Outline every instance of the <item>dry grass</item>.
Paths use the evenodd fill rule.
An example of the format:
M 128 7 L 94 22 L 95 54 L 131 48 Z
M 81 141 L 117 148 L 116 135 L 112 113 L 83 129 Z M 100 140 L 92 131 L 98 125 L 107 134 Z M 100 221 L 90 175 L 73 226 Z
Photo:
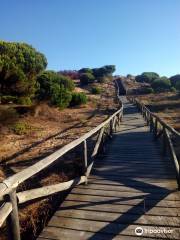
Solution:
M 42 103 L 31 109 L 31 111 L 22 115 L 13 115 L 14 117 L 6 118 L 6 120 L 0 121 L 0 128 L 1 132 L 0 141 L 0 179 L 1 181 L 7 177 L 20 171 L 36 162 L 77 138 L 99 124 L 109 116 L 112 112 L 116 110 L 118 106 L 115 102 L 115 90 L 113 82 L 101 84 L 103 91 L 101 95 L 95 96 L 91 94 L 90 89 L 84 89 L 76 88 L 77 91 L 85 91 L 88 95 L 89 102 L 86 105 L 73 108 L 64 109 L 63 111 L 59 111 L 57 108 L 48 106 L 46 103 Z M 32 179 L 20 185 L 18 191 L 24 190 L 60 182 L 66 181 L 82 174 L 83 167 L 82 160 L 77 155 L 79 149 L 63 157 L 61 163 L 48 169 Z M 23 239 L 32 239 L 38 232 L 40 228 L 45 223 L 52 212 L 54 205 L 58 204 L 63 198 L 65 194 L 57 194 L 57 195 L 25 205 L 20 207 L 20 212 L 21 231 L 23 235 Z M 15 134 L 10 126 L 20 121 L 27 123 L 31 127 L 31 131 L 24 132 L 22 135 Z M 0 240 L 3 234 L 0 234 Z M 7 105 L 5 109 L 9 109 Z
M 149 95 L 138 96 L 138 98 L 154 112 L 156 113 L 170 125 L 176 129 L 176 130 L 180 131 L 180 98 L 178 94 L 176 93 L 168 92 L 168 93 L 148 94 Z

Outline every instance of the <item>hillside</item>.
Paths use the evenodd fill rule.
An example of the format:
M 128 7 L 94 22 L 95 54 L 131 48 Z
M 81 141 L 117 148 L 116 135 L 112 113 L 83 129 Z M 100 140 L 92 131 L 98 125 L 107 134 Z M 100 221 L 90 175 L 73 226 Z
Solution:
M 67 108 L 60 111 L 58 108 L 51 106 L 46 102 L 41 102 L 36 105 L 31 107 L 23 114 L 16 115 L 13 106 L 9 105 L 1 105 L 0 108 L 1 115 L 0 126 L 1 130 L 0 143 L 1 148 L 0 149 L 0 181 L 34 163 L 82 135 L 106 119 L 112 112 L 116 110 L 118 106 L 115 97 L 115 88 L 113 80 L 102 84 L 95 83 L 84 87 L 77 86 L 74 91 L 87 93 L 88 99 L 88 103 L 80 106 Z M 19 187 L 18 191 L 35 187 L 66 181 L 79 175 L 82 170 L 82 161 L 74 156 L 77 154 L 72 152 L 70 156 L 65 156 L 64 160 L 58 168 L 54 167 L 36 178 L 32 179 Z M 52 201 L 54 201 L 54 197 L 50 197 L 43 200 L 39 200 L 25 206 L 20 207 L 20 220 L 25 239 L 30 239 L 38 232 L 40 227 L 47 221 L 47 216 L 51 215 L 52 210 Z M 92 86 L 101 87 L 101 94 L 95 95 L 91 93 Z M 25 123 L 25 129 L 21 130 L 15 127 L 19 123 Z M 64 194 L 59 194 L 55 201 L 59 202 L 63 198 Z M 75 159 L 71 159 L 73 155 Z M 42 217 L 41 223 L 39 222 Z M 27 238 L 27 233 L 29 234 Z

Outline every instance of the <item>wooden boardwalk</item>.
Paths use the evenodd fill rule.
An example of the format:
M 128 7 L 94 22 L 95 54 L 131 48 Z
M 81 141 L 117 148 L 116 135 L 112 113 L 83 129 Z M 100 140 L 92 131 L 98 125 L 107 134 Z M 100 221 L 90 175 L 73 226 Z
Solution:
M 173 162 L 167 157 L 162 157 L 160 145 L 153 140 L 152 136 L 142 117 L 138 112 L 136 107 L 131 104 L 124 97 L 124 116 L 122 124 L 115 137 L 107 144 L 106 155 L 99 157 L 96 161 L 91 175 L 89 179 L 88 185 L 80 185 L 74 188 L 63 203 L 55 213 L 38 238 L 40 240 L 71 239 L 76 240 L 83 240 L 88 239 L 92 240 L 129 239 L 180 239 L 180 194 L 176 191 L 177 187 Z M 137 227 L 143 228 L 143 234 L 139 236 L 134 232 Z

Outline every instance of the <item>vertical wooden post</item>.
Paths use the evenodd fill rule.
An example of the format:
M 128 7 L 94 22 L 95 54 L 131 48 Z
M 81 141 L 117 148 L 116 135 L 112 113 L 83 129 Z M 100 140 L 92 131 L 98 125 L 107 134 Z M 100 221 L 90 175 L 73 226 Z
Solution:
M 157 134 L 158 127 L 158 123 L 157 118 L 155 118 L 155 122 L 154 131 L 154 140 L 156 138 Z
M 121 111 L 120 114 L 120 121 L 122 122 L 123 115 L 123 111 Z
M 7 218 L 7 226 L 8 236 L 8 240 L 19 240 L 21 239 L 20 234 L 20 229 L 19 220 L 18 209 L 17 202 L 16 189 L 13 189 L 13 191 L 7 195 L 6 194 L 5 199 L 11 202 L 12 204 L 12 210 L 8 217 Z
M 166 134 L 166 130 L 164 126 L 163 127 L 163 155 L 166 155 L 167 149 L 167 145 Z
M 153 132 L 153 117 L 154 116 L 150 115 L 150 132 Z
M 112 120 L 110 120 L 110 137 L 112 138 L 113 131 Z
M 87 176 L 87 166 L 88 162 L 87 153 L 87 142 L 85 139 L 83 143 L 84 143 L 84 159 L 85 173 L 86 178 Z M 88 182 L 87 178 L 85 184 L 89 183 Z

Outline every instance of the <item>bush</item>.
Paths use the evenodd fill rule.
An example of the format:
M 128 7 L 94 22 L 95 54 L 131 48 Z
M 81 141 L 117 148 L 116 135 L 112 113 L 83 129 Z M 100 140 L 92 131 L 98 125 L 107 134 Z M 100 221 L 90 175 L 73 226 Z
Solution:
M 14 132 L 15 134 L 19 135 L 23 135 L 28 133 L 29 131 L 30 129 L 31 131 L 31 126 L 26 123 L 22 122 L 19 122 L 15 123 L 15 124 L 11 126 L 11 128 Z
M 81 85 L 88 85 L 89 83 L 93 83 L 95 79 L 93 75 L 94 74 L 88 73 L 84 73 L 80 75 L 80 81 Z
M 6 95 L 8 96 L 1 96 L 0 98 L 0 102 L 3 104 L 7 104 L 12 102 L 14 102 L 12 103 L 17 102 L 17 97 L 16 96 L 12 96 Z
M 69 106 L 70 103 L 72 98 L 71 92 L 66 88 L 62 85 L 54 84 L 51 88 L 51 103 L 57 106 L 61 109 L 63 109 Z
M 50 100 L 51 103 L 57 106 L 61 109 L 62 109 L 68 106 L 71 100 L 71 92 L 74 88 L 74 82 L 70 78 L 57 73 L 53 71 L 46 71 L 39 75 L 37 79 L 37 80 L 39 84 L 38 97 L 39 99 L 44 100 L 42 99 Z
M 91 91 L 93 95 L 94 94 L 100 94 L 102 90 L 100 89 L 102 88 L 96 87 L 92 87 Z
M 137 75 L 135 78 L 135 79 L 137 82 L 141 82 L 152 83 L 155 79 L 159 78 L 159 75 L 157 73 L 151 72 L 145 72 L 140 75 Z
M 21 96 L 33 97 L 37 88 L 36 81 L 36 77 L 40 72 L 46 68 L 47 62 L 45 56 L 29 45 L 24 43 L 20 43 L 0 41 L 0 82 L 1 94 L 4 95 L 23 97 Z
M 86 104 L 87 102 L 87 95 L 86 97 L 85 93 L 72 93 L 72 98 L 70 104 L 72 106 L 81 105 L 82 104 Z
M 176 87 L 176 85 L 179 81 L 180 83 L 180 74 L 176 74 L 178 75 L 175 75 L 171 77 L 170 78 L 171 83 L 173 87 Z
M 176 88 L 175 87 L 171 87 L 170 90 L 172 92 L 176 92 Z
M 51 98 L 52 91 L 51 91 L 54 85 L 64 86 L 68 91 L 70 91 L 74 90 L 74 82 L 69 77 L 65 76 L 64 76 L 53 71 L 44 71 L 44 72 L 40 74 L 37 78 L 37 81 L 39 85 L 39 89 L 37 92 L 38 98 L 42 100 L 47 100 Z
M 176 90 L 180 91 L 180 81 L 177 81 L 175 85 Z
M 143 94 L 149 94 L 154 93 L 154 92 L 153 88 L 149 87 L 147 88 L 142 89 Z
M 170 90 L 171 86 L 171 83 L 169 79 L 165 77 L 160 77 L 162 78 L 159 78 L 155 80 L 154 81 L 151 85 L 154 90 L 154 91 L 158 92 L 162 92 Z
M 32 103 L 31 99 L 29 98 L 31 97 L 21 97 L 17 99 L 17 104 L 26 105 L 31 105 Z

